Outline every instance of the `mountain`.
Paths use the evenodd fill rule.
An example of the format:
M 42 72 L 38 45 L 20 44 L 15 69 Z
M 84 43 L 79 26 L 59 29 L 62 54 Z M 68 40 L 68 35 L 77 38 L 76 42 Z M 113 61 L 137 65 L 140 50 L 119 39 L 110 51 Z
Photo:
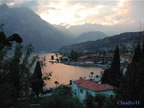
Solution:
M 35 13 L 30 9 L 25 7 L 18 7 L 10 8 L 5 4 L 4 4 L 0 6 L 0 24 L 4 24 L 4 30 L 8 36 L 9 35 L 15 33 L 19 33 L 22 37 L 24 41 L 23 45 L 24 44 L 27 44 L 32 43 L 36 51 L 54 51 L 61 47 L 62 46 L 70 44 L 72 44 L 72 38 L 61 31 L 59 30 L 55 27 L 43 20 Z
M 72 32 L 67 28 L 63 26 L 59 25 L 54 25 L 56 28 L 63 32 L 67 35 L 75 38 L 78 36 L 72 33 L 74 32 Z
M 109 37 L 106 37 L 106 38 L 94 41 L 90 41 L 76 44 L 72 44 L 72 45 L 65 46 L 59 49 L 58 52 L 70 52 L 72 49 L 79 52 L 90 52 L 105 51 L 103 50 L 107 51 L 111 51 L 115 49 L 114 48 L 117 46 L 115 45 L 119 45 L 120 50 L 123 51 L 129 50 L 129 51 L 133 50 L 137 42 L 141 42 L 141 44 L 144 40 L 144 32 L 127 32 L 125 33 L 121 33 L 121 34 Z
M 93 31 L 91 32 L 87 32 L 82 34 L 78 37 L 76 41 L 77 43 L 89 41 L 92 41 L 105 38 L 106 37 L 108 36 L 102 32 L 98 31 Z
M 74 34 L 79 36 L 81 34 L 86 32 L 95 31 L 101 31 L 105 33 L 110 36 L 111 36 L 122 33 L 123 32 L 134 32 L 139 30 L 139 29 L 135 23 L 133 22 L 129 22 L 120 24 L 113 25 L 109 25 L 93 24 L 86 24 L 88 23 L 81 25 L 73 25 L 68 28 L 68 30 L 72 32 Z

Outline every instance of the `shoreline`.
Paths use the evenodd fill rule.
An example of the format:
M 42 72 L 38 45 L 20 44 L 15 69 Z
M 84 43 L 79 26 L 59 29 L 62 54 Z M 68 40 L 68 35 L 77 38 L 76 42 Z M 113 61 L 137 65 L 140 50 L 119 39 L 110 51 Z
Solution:
M 95 64 L 91 63 L 87 64 L 89 63 L 85 64 L 77 62 L 59 62 L 66 65 L 78 66 L 85 67 L 98 67 L 104 69 L 102 70 L 106 69 L 110 67 L 110 65 L 106 64 Z

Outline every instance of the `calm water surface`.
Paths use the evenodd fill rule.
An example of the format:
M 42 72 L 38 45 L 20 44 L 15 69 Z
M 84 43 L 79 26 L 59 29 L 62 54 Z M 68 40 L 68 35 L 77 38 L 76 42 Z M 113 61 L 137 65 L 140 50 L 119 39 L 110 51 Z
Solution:
M 46 66 L 43 72 L 45 73 L 50 72 L 52 72 L 52 76 L 50 80 L 46 82 L 46 87 L 53 87 L 57 86 L 53 83 L 56 81 L 58 81 L 60 85 L 61 84 L 69 84 L 69 81 L 72 80 L 76 80 L 80 78 L 80 77 L 84 77 L 89 78 L 90 72 L 94 72 L 94 76 L 99 75 L 101 71 L 102 71 L 104 70 L 98 67 L 85 67 L 75 66 L 67 65 L 59 63 L 55 63 L 53 64 L 49 62 L 51 58 L 51 55 L 55 55 L 53 54 L 43 54 L 41 55 L 46 57 Z

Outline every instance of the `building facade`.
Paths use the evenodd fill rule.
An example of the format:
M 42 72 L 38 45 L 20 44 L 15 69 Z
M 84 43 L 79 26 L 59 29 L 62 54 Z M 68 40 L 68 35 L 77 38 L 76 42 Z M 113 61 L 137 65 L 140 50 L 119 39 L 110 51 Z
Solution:
M 87 54 L 89 55 L 85 55 L 78 58 L 78 62 L 89 63 L 96 63 L 94 64 L 100 63 L 107 64 L 111 64 L 112 60 L 113 60 L 113 56 L 107 56 L 95 54 Z
M 114 95 L 113 88 L 111 85 L 105 84 L 101 84 L 94 82 L 96 81 L 88 80 L 75 80 L 77 81 L 72 81 L 72 87 L 73 95 L 77 97 L 82 101 L 85 99 L 88 93 L 93 96 L 97 96 L 95 95 L 99 94 L 107 96 L 111 96 L 111 95 L 113 96 Z

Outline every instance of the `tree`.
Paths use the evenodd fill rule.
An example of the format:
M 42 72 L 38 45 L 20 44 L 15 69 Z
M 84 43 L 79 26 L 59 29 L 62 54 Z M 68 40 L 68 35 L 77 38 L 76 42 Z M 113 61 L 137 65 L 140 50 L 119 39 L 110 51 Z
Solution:
M 98 108 L 103 108 L 103 106 L 105 102 L 106 96 L 105 95 L 101 95 L 97 94 L 95 97 L 95 100 L 98 104 Z
M 59 84 L 59 82 L 58 81 L 53 82 L 56 84 L 56 88 Z
M 56 107 L 63 108 L 82 108 L 82 104 L 80 102 L 78 98 L 74 98 L 72 95 L 72 91 L 70 87 L 62 85 L 58 87 L 54 90 L 54 91 L 51 96 L 47 97 L 47 98 L 42 100 L 41 104 L 43 107 L 44 108 L 58 108 Z
M 142 57 L 144 57 L 144 41 L 142 47 L 142 51 L 141 54 L 142 52 Z
M 14 56 L 8 58 L 7 55 L 7 53 L 8 49 L 4 47 L 12 47 L 12 41 L 16 41 L 17 43 L 21 43 L 22 41 L 21 37 L 17 34 L 10 35 L 7 39 L 5 33 L 3 31 L 1 32 L 0 33 L 0 83 L 0 88 L 3 88 L 0 91 L 0 96 L 1 94 L 0 101 L 0 105 L 4 105 L 3 107 L 9 106 L 13 104 L 13 105 L 18 103 L 18 100 L 20 92 L 20 68 L 19 70 L 20 64 L 20 59 L 22 54 L 21 51 L 21 45 L 17 45 L 15 50 L 14 52 Z M 0 29 L 3 30 L 2 28 Z
M 69 56 L 72 61 L 76 61 L 79 56 L 78 52 L 77 52 L 72 49 Z
M 115 50 L 114 55 L 113 61 L 111 65 L 111 76 L 112 80 L 111 85 L 116 86 L 114 87 L 119 87 L 121 78 L 122 76 L 122 72 L 120 72 L 120 57 L 118 45 Z
M 108 97 L 105 99 L 105 100 L 104 104 L 102 108 L 119 108 L 119 106 L 116 104 L 116 99 L 115 98 L 113 99 L 112 97 L 112 99 Z M 120 106 L 120 108 L 122 108 L 122 106 Z
M 13 47 L 15 48 L 14 50 L 12 49 L 6 48 L 8 47 L 3 47 L 0 51 L 0 88 L 3 88 L 1 89 L 0 90 L 0 108 L 2 104 L 2 108 L 14 106 L 18 106 L 19 102 L 19 100 L 18 99 L 22 97 L 20 96 L 24 96 L 20 94 L 24 93 L 29 92 L 29 91 L 23 88 L 29 88 L 29 81 L 31 74 L 30 72 L 31 68 L 35 62 L 35 60 L 38 58 L 35 56 L 31 58 L 31 52 L 32 50 L 30 46 L 32 45 L 26 47 L 25 49 L 25 51 L 23 46 L 19 44 L 15 44 L 17 45 Z M 10 55 L 9 57 L 7 52 L 10 50 L 11 50 L 11 57 Z
M 141 47 L 139 43 L 138 43 L 135 49 L 134 55 L 133 58 L 134 63 L 135 62 L 139 60 L 141 55 Z
M 143 102 L 144 104 L 144 94 L 143 90 L 144 82 L 144 65 L 143 67 L 144 61 L 144 56 L 142 56 L 141 49 L 139 43 L 138 43 L 134 53 L 133 59 L 131 63 L 129 64 L 125 75 L 123 76 L 120 87 L 117 90 L 116 88 L 116 92 L 118 99 L 121 99 L 125 101 L 131 100 L 136 101 L 134 100 L 139 100 L 141 105 L 142 106 L 144 105 Z M 138 107 L 142 108 L 144 107 L 140 107 L 140 106 Z
M 22 92 L 21 90 L 21 95 L 25 95 L 26 96 L 29 94 L 30 90 L 29 91 L 30 87 L 30 84 L 31 86 L 30 81 L 32 75 L 31 73 L 31 69 L 35 63 L 39 58 L 36 54 L 36 56 L 31 56 L 32 52 L 33 52 L 33 48 L 31 44 L 22 49 L 24 50 L 23 53 L 21 61 L 22 61 L 20 65 L 20 80 L 21 86 Z
M 98 108 L 98 105 L 95 100 L 95 97 L 94 97 L 88 93 L 86 96 L 86 99 L 84 101 L 85 107 L 88 108 Z
M 55 89 L 53 94 L 63 96 L 61 95 L 68 96 L 72 96 L 72 91 L 70 87 L 63 85 L 58 86 L 56 89 Z
M 111 81 L 111 76 L 110 72 L 111 74 L 111 69 L 109 68 L 107 69 L 105 69 L 101 79 L 102 84 L 107 83 L 109 84 Z
M 32 78 L 32 89 L 35 93 L 38 98 L 39 94 L 40 93 L 41 93 L 43 89 L 44 83 L 43 78 L 42 80 L 42 75 L 41 66 L 39 61 L 37 61 L 36 65 Z
M 90 79 L 92 79 L 94 74 L 94 72 L 91 72 L 90 75 Z
M 113 61 L 110 68 L 105 70 L 103 75 L 102 78 L 102 83 L 107 83 L 113 85 L 115 87 L 119 87 L 121 78 L 122 78 L 122 72 L 120 72 L 120 59 L 119 50 L 118 46 L 116 46 L 114 54 Z
M 6 37 L 6 36 L 4 32 L 0 32 L 0 50 L 4 48 L 5 47 L 11 47 L 12 45 L 12 41 L 16 41 L 18 43 L 22 43 L 22 39 L 19 34 L 16 33 L 11 35 L 12 36 Z

